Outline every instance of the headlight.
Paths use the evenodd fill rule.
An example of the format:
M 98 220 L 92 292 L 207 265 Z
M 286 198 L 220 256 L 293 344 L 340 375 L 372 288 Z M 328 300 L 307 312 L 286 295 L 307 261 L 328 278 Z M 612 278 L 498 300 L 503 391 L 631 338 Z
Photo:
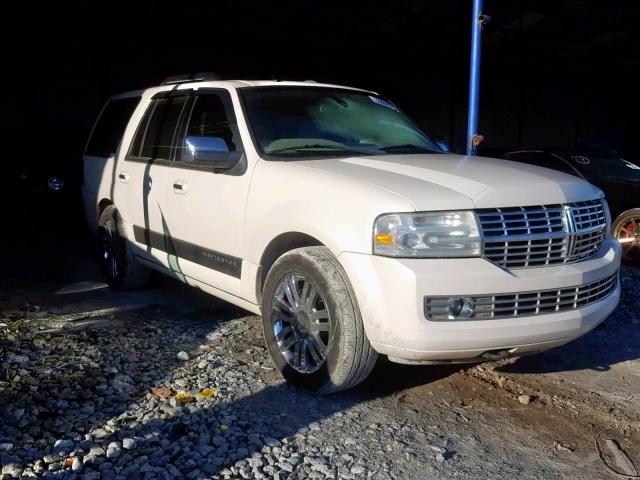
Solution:
M 475 213 L 471 211 L 453 211 L 451 212 L 404 213 L 382 215 L 376 220 L 374 228 L 373 248 L 374 254 L 387 256 L 402 257 L 471 257 L 482 256 L 482 239 Z

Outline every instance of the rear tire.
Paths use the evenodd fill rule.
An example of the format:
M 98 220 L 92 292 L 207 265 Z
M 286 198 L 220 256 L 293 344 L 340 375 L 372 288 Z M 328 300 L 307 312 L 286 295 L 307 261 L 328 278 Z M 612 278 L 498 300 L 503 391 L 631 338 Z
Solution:
M 614 236 L 621 242 L 622 252 L 622 259 L 625 264 L 636 266 L 640 265 L 640 207 L 626 211 L 619 215 L 613 223 L 612 230 Z
M 268 273 L 262 295 L 262 317 L 265 342 L 274 363 L 285 379 L 294 385 L 323 394 L 333 393 L 353 387 L 366 379 L 376 362 L 377 354 L 368 341 L 358 306 L 346 273 L 331 252 L 326 247 L 307 247 L 293 250 L 280 257 Z
M 98 232 L 99 249 L 101 272 L 109 286 L 118 290 L 130 290 L 144 287 L 148 284 L 151 273 L 150 269 L 138 261 L 127 238 L 124 224 L 115 206 L 108 206 L 102 213 L 99 221 Z

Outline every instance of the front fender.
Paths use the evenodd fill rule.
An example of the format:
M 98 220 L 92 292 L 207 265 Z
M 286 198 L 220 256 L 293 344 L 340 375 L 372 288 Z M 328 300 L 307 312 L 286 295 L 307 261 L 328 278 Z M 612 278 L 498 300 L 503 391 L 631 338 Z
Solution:
M 343 252 L 371 253 L 373 224 L 377 216 L 384 212 L 403 211 L 414 211 L 413 205 L 404 197 L 372 185 L 329 173 L 300 167 L 290 162 L 261 160 L 257 165 L 252 180 L 247 204 L 245 230 L 246 248 L 246 258 L 257 265 L 267 245 L 277 236 L 289 232 L 299 232 L 313 237 L 328 248 L 336 256 Z

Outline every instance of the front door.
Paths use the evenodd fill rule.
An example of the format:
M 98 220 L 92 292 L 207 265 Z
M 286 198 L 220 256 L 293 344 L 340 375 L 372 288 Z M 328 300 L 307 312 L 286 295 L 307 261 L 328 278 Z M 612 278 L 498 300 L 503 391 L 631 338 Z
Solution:
M 165 219 L 169 236 L 170 248 L 175 254 L 175 263 L 171 266 L 176 272 L 203 282 L 233 295 L 241 296 L 244 214 L 250 179 L 248 174 L 246 157 L 242 155 L 239 162 L 232 169 L 220 172 L 204 161 L 194 163 L 193 150 L 195 144 L 206 144 L 223 152 L 234 152 L 237 157 L 243 150 L 229 91 L 222 89 L 202 89 L 194 94 L 179 137 L 176 142 L 174 165 L 167 173 Z

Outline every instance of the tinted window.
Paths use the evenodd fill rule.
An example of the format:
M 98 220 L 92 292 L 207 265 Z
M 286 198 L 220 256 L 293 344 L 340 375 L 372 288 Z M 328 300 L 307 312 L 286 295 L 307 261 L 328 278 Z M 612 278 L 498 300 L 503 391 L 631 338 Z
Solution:
M 131 116 L 140 101 L 140 97 L 132 97 L 113 100 L 109 101 L 103 110 L 95 126 L 87 146 L 86 151 L 86 155 L 102 156 L 107 157 L 115 154 Z
M 176 97 L 153 99 L 139 126 L 129 154 L 131 156 L 138 157 L 171 160 L 171 152 L 175 137 L 177 124 L 188 97 L 186 96 L 180 96 Z
M 235 120 L 229 104 L 224 98 L 216 94 L 203 94 L 195 97 L 194 103 L 185 135 L 179 147 L 181 154 L 176 157 L 183 161 L 187 161 L 188 155 L 181 155 L 188 150 L 186 142 L 189 137 L 207 137 L 219 139 L 223 149 L 225 144 L 227 151 L 235 151 L 240 150 L 240 143 L 235 124 Z

